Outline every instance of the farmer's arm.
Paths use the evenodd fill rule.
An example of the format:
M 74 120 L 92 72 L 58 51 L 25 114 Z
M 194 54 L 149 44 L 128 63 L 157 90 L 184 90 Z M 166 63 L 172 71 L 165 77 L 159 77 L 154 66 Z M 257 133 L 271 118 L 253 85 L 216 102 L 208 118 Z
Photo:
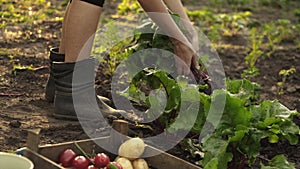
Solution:
M 177 68 L 179 73 L 187 74 L 189 73 L 189 69 L 191 65 L 192 64 L 196 66 L 196 62 L 195 64 L 196 58 L 195 53 L 192 49 L 192 45 L 178 27 L 172 18 L 170 14 L 169 14 L 166 6 L 162 0 L 138 0 L 142 7 L 147 13 L 152 20 L 169 36 L 170 36 L 175 47 L 175 52 L 182 60 L 186 65 L 184 65 L 177 63 Z
M 197 51 L 199 50 L 199 45 L 198 34 L 190 20 L 185 10 L 181 0 L 163 0 L 166 5 L 172 12 L 177 14 L 179 15 L 181 20 L 180 24 L 181 28 L 185 29 L 185 35 L 188 39 L 191 44 L 192 42 L 193 49 Z
M 186 30 L 193 31 L 194 31 L 194 29 L 192 23 L 191 23 L 189 18 L 187 14 L 181 1 L 182 0 L 163 0 L 167 7 L 174 13 L 175 13 L 179 15 L 181 20 L 181 26 L 183 26 Z M 194 32 L 189 32 L 192 33 Z
M 138 0 L 142 7 L 148 14 L 151 18 L 165 33 L 171 37 L 175 38 L 178 40 L 179 40 L 184 43 L 189 43 L 185 36 L 184 35 L 177 26 L 175 22 L 174 22 L 172 18 L 169 14 L 166 6 L 162 0 Z
M 189 18 L 187 14 L 181 1 L 182 0 L 163 0 L 167 7 L 174 13 L 178 14 L 180 17 L 181 18 L 185 20 L 185 21 L 189 21 Z

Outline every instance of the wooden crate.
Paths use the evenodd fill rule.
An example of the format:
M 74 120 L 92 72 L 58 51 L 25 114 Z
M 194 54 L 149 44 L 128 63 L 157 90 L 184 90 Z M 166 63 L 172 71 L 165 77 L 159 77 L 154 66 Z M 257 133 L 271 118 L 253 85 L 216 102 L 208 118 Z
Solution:
M 34 163 L 35 169 L 66 169 L 57 163 L 60 154 L 64 149 L 70 148 L 74 150 L 78 155 L 80 152 L 74 143 L 76 142 L 85 152 L 90 154 L 94 152 L 103 152 L 109 155 L 113 159 L 117 156 L 104 150 L 95 143 L 98 142 L 106 142 L 111 143 L 115 140 L 114 136 L 100 137 L 102 138 L 83 140 L 72 142 L 67 142 L 63 143 L 39 146 L 39 131 L 29 132 L 27 142 L 27 146 L 24 150 L 24 155 L 28 158 Z M 151 146 L 147 145 L 144 152 L 149 152 L 154 153 L 159 155 L 145 158 L 151 168 L 152 167 L 158 169 L 202 169 L 197 166 L 179 158 L 165 152 L 159 150 Z M 127 131 L 126 127 L 126 123 L 119 121 L 115 121 L 113 127 L 122 133 L 126 133 Z

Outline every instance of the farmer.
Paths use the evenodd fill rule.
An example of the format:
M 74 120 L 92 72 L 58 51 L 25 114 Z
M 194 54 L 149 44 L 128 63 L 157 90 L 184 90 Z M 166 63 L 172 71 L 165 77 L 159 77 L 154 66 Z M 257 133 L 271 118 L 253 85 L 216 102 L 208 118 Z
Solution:
M 46 99 L 50 102 L 54 102 L 55 111 L 54 116 L 58 118 L 73 119 L 78 119 L 75 109 L 84 112 L 92 112 L 91 109 L 100 111 L 104 117 L 111 115 L 118 115 L 125 111 L 114 109 L 106 104 L 107 98 L 95 95 L 94 83 L 96 59 L 89 57 L 91 50 L 91 46 L 82 50 L 87 41 L 92 42 L 90 39 L 96 31 L 103 6 L 105 0 L 71 0 L 67 7 L 62 26 L 62 38 L 59 48 L 54 48 L 50 49 L 50 74 L 46 89 Z M 187 27 L 193 28 L 191 24 L 180 0 L 138 0 L 142 8 L 146 11 L 149 16 L 168 36 L 172 37 L 171 40 L 174 45 L 174 52 L 182 61 L 177 61 L 176 65 L 178 73 L 183 74 L 188 74 L 190 70 L 191 65 L 198 67 L 195 54 L 192 43 L 193 33 L 189 34 L 192 36 L 187 37 L 182 33 L 169 14 L 167 8 L 173 12 L 179 14 L 182 19 L 188 21 Z M 158 17 L 150 13 L 163 13 L 165 17 Z M 94 109 L 92 103 L 96 101 L 100 109 Z

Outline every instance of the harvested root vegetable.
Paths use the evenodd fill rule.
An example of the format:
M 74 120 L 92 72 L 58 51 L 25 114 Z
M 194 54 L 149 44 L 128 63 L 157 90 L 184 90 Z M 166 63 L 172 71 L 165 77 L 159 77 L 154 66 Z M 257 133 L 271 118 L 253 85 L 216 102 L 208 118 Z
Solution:
M 131 161 L 129 159 L 121 157 L 120 157 L 116 159 L 117 160 L 115 161 L 121 165 L 123 169 L 133 169 L 133 167 Z
M 133 169 L 149 169 L 147 162 L 143 159 L 137 159 L 132 162 L 133 166 Z
M 133 160 L 139 158 L 143 153 L 145 149 L 145 144 L 143 140 L 139 138 L 133 138 L 126 141 L 119 147 L 119 152 L 118 150 L 119 156 L 120 156 L 128 158 L 129 160 Z

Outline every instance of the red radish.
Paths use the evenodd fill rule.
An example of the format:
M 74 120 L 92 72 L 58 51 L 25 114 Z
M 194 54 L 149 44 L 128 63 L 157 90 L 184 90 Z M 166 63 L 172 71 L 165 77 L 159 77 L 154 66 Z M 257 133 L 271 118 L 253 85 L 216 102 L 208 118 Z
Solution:
M 75 158 L 72 163 L 72 166 L 76 169 L 86 169 L 89 165 L 89 160 L 83 156 L 79 156 L 75 157 Z
M 101 168 L 106 167 L 110 162 L 110 158 L 105 154 L 103 153 L 99 153 L 95 156 L 94 161 L 94 162 L 96 166 Z
M 71 149 L 67 149 L 65 150 L 60 154 L 59 161 L 62 165 L 64 167 L 70 167 L 72 165 L 72 161 L 75 159 L 76 155 L 76 153 Z

